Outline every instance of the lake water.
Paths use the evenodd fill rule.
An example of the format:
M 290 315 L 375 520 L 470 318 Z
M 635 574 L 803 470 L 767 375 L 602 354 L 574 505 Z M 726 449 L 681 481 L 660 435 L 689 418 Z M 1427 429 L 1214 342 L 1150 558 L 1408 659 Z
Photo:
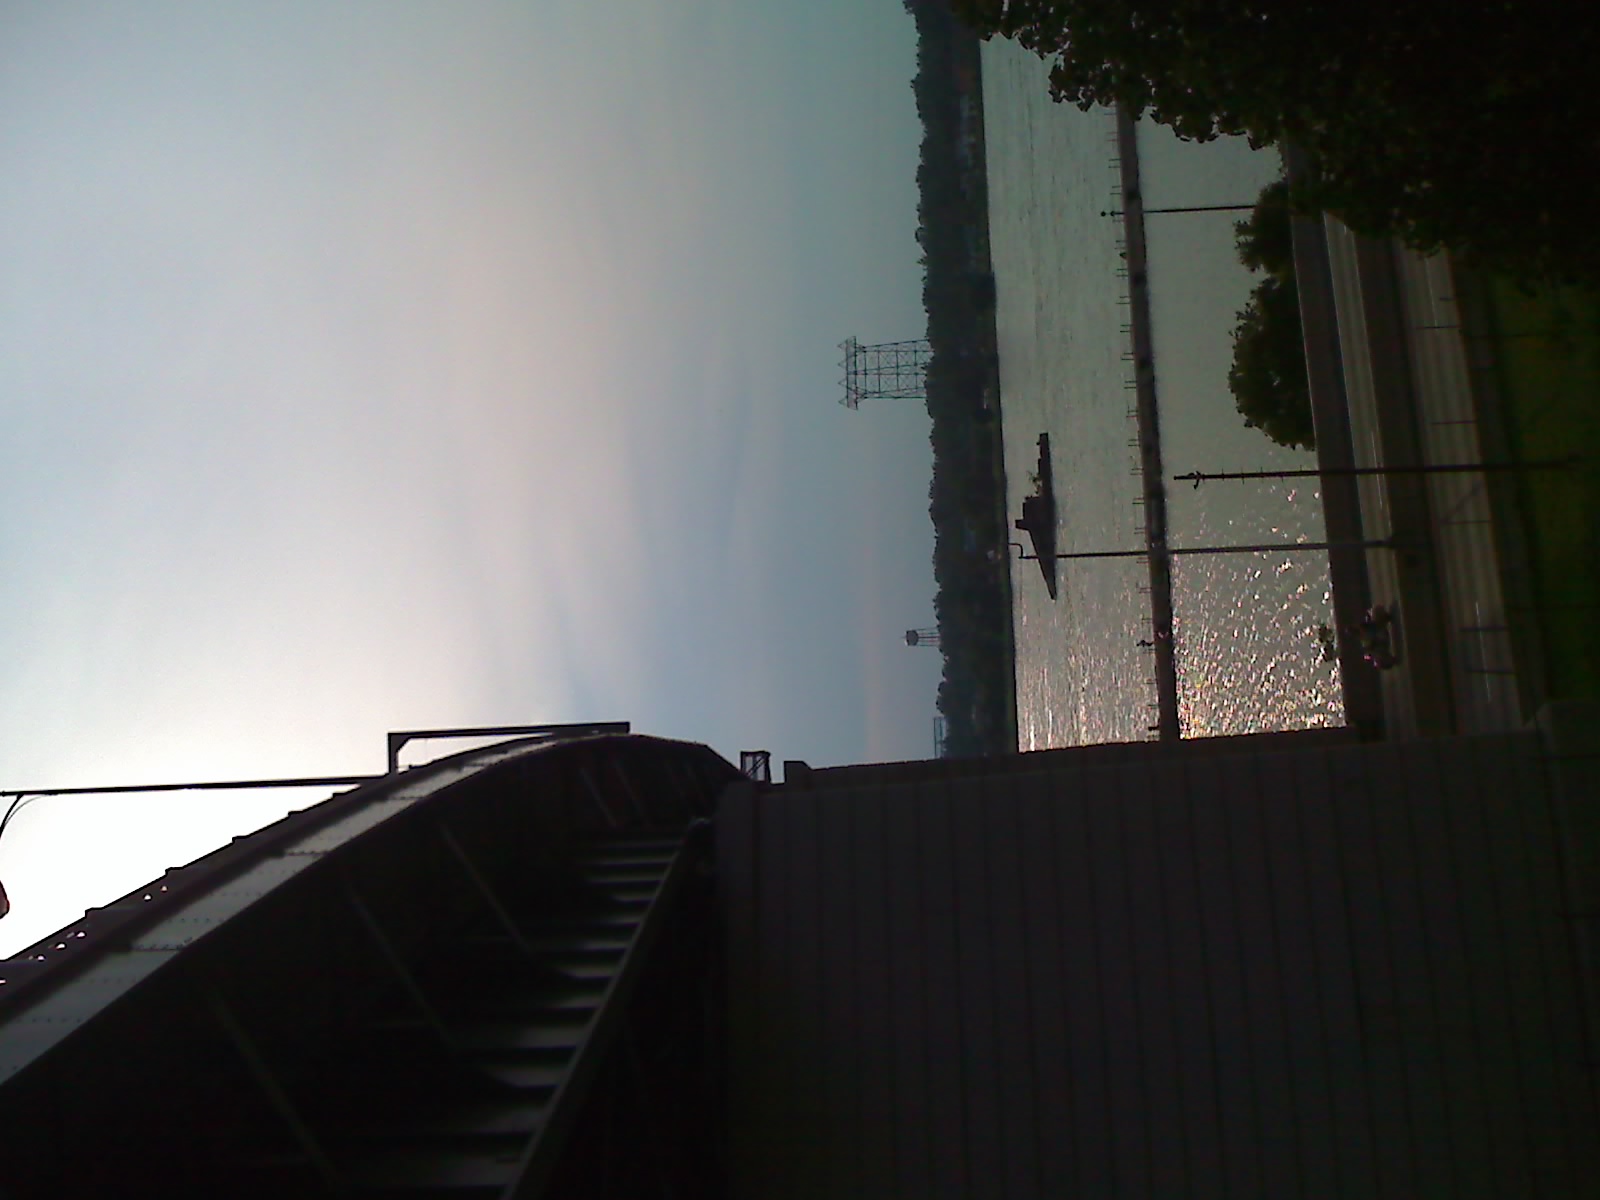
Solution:
M 1143 542 L 1129 356 L 1127 285 L 1119 255 L 1120 221 L 1099 215 L 1120 206 L 1114 126 L 1110 111 L 1081 112 L 1049 101 L 1046 64 L 1011 43 L 996 41 L 982 47 L 992 253 L 996 280 L 1002 402 L 1010 511 L 1019 514 L 1042 430 L 1051 433 L 1061 552 L 1139 548 Z M 1180 705 L 1186 737 L 1343 723 L 1337 667 L 1322 661 L 1313 630 L 1332 617 L 1325 556 L 1316 552 L 1286 552 L 1178 558 L 1174 571 Z M 1151 637 L 1145 563 L 1133 559 L 1062 563 L 1060 598 L 1051 602 L 1036 563 L 1013 563 L 1020 749 L 1148 738 L 1156 715 L 1152 661 L 1137 641 Z M 1147 223 L 1155 362 L 1167 472 L 1301 468 L 1315 465 L 1312 454 L 1283 450 L 1242 424 L 1227 386 L 1232 328 L 1255 280 L 1234 258 L 1232 213 L 1151 214 Z M 1175 547 L 1324 539 L 1315 480 L 1176 485 L 1169 496 L 1169 538 Z M 1240 141 L 1195 146 L 1148 122 L 1139 127 L 1143 198 L 1149 208 L 1249 202 L 1280 171 L 1276 153 L 1255 153 Z

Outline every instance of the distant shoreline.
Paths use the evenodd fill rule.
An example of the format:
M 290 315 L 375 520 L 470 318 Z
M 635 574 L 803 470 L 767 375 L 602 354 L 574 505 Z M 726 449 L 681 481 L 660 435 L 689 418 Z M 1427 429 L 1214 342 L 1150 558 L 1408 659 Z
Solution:
M 933 453 L 930 513 L 934 528 L 935 605 L 944 663 L 937 705 L 946 722 L 946 754 L 953 757 L 1017 752 L 1016 656 L 994 288 L 989 242 L 986 147 L 979 38 L 954 20 L 946 7 L 930 4 L 915 8 L 919 32 L 918 71 L 913 87 L 924 129 L 919 168 L 918 241 L 924 252 L 923 299 L 928 318 L 929 357 L 924 387 Z

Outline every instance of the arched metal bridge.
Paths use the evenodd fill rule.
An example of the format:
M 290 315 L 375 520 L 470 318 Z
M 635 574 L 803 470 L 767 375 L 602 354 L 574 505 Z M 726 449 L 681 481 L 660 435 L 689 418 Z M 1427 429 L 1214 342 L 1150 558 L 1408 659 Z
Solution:
M 714 923 L 709 919 L 708 818 L 735 769 L 706 747 L 633 735 L 511 742 L 380 778 L 292 815 L 136 890 L 0 966 L 0 1196 L 15 1197 L 143 1196 L 517 1196 L 696 1194 L 715 1189 Z

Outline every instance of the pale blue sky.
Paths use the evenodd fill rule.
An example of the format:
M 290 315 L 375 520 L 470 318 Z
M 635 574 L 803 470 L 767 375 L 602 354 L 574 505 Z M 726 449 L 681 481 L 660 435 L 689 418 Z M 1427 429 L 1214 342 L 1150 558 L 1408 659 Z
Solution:
M 915 223 L 914 27 L 897 0 L 523 0 L 517 3 L 121 2 L 0 5 L 0 464 L 0 788 L 380 769 L 383 731 L 417 725 L 627 719 L 643 730 L 823 762 L 927 755 L 939 657 L 898 644 L 906 626 L 932 622 L 926 421 L 917 403 L 850 414 L 838 406 L 837 341 L 914 337 L 922 331 Z M 17 904 L 0 944 L 8 948 L 282 810 L 287 800 L 37 801 L 0 844 L 0 872 Z

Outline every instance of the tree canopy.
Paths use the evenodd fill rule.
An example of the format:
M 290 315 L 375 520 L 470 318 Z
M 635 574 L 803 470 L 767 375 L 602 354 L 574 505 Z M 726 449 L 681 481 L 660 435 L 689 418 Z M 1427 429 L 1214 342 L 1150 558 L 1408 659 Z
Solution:
M 1315 444 L 1297 298 L 1294 285 L 1270 275 L 1255 288 L 1249 305 L 1238 314 L 1238 323 L 1234 331 L 1234 362 L 1229 372 L 1229 384 L 1246 425 L 1257 428 L 1283 446 L 1313 449 Z
M 1236 246 L 1240 262 L 1251 270 L 1265 272 L 1267 277 L 1257 285 L 1233 332 L 1234 361 L 1227 380 L 1247 426 L 1257 428 L 1282 446 L 1314 449 L 1315 441 L 1293 259 L 1288 186 L 1283 180 L 1265 186 L 1248 218 L 1235 224 Z
M 1249 217 L 1235 223 L 1235 238 L 1239 260 L 1245 268 L 1293 279 L 1293 255 L 1288 183 L 1279 179 L 1263 188 Z
M 1298 206 L 1332 212 L 1361 233 L 1398 236 L 1421 251 L 1446 246 L 1523 277 L 1600 278 L 1600 231 L 1592 217 L 1600 194 L 1600 92 L 1591 82 L 1600 47 L 1600 7 L 1535 0 L 1414 0 L 1380 5 L 1369 0 L 1303 0 L 1293 5 L 1264 0 L 954 0 L 957 11 L 984 36 L 1007 35 L 1054 62 L 1051 77 L 1055 98 L 1084 107 L 1115 103 L 1171 126 L 1182 137 L 1200 140 L 1241 133 L 1257 146 L 1292 143 L 1310 153 L 1315 170 L 1295 191 Z

